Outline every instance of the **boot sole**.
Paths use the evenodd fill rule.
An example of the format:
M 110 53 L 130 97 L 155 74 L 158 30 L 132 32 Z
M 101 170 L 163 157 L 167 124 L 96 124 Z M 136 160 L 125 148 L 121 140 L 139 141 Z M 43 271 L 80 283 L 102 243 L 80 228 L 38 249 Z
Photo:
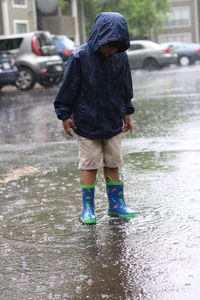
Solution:
M 126 215 L 114 212 L 108 212 L 108 215 L 111 217 L 117 217 L 126 219 L 129 218 L 133 218 L 138 216 L 138 212 L 132 213 L 133 214 L 128 214 Z
M 84 220 L 80 219 L 81 223 L 85 225 L 89 225 L 96 224 L 96 220 Z

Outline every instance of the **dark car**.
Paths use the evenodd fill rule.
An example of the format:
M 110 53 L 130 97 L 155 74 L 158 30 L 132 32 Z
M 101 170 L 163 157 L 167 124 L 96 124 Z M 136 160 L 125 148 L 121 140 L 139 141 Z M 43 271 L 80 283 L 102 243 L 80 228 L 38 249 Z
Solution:
M 196 44 L 192 44 L 180 42 L 170 42 L 166 43 L 163 43 L 162 46 L 169 47 L 177 54 L 178 58 L 178 64 L 182 66 L 186 66 L 195 63 L 200 57 L 200 53 L 199 55 L 200 50 L 198 46 Z
M 9 84 L 15 85 L 18 75 L 18 70 L 15 64 L 15 63 L 14 59 L 12 55 L 8 53 L 0 52 L 0 90 L 3 86 L 7 85 L 11 85 Z
M 53 39 L 57 49 L 58 53 L 62 58 L 64 62 L 66 62 L 72 50 L 74 50 L 76 47 L 75 43 L 70 39 L 67 36 L 63 35 L 53 35 Z
M 198 62 L 200 59 L 200 44 L 197 44 L 193 43 L 192 42 L 191 47 L 193 47 L 194 51 L 195 51 L 196 59 Z

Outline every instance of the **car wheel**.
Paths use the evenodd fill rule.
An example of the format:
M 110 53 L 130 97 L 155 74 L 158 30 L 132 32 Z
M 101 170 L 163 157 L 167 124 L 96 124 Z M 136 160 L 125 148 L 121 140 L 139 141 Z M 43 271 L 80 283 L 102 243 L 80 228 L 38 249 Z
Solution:
M 26 67 L 18 67 L 19 74 L 17 80 L 16 79 L 16 84 L 17 88 L 23 91 L 32 89 L 34 86 L 36 82 L 35 76 L 31 69 L 30 69 Z
M 143 68 L 147 70 L 155 70 L 160 68 L 160 66 L 156 59 L 152 58 L 149 58 L 145 59 L 145 60 L 143 64 Z
M 187 56 L 181 56 L 178 60 L 179 65 L 184 66 L 188 66 L 191 62 L 189 57 Z

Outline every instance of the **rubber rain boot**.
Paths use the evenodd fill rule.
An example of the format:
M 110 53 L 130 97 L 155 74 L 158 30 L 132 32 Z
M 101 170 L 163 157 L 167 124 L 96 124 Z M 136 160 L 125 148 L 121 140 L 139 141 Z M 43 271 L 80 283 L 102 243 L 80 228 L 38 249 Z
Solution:
M 130 218 L 136 217 L 138 214 L 138 212 L 131 209 L 127 207 L 127 206 L 124 199 L 123 188 L 123 182 L 121 181 L 117 182 L 113 182 L 110 176 L 106 176 L 107 195 L 108 195 L 109 202 L 108 215 L 112 216 L 110 217 Z
M 84 186 L 80 180 L 80 184 L 82 189 L 83 209 L 80 219 L 83 224 L 96 224 L 95 206 L 94 203 L 95 188 L 96 182 L 95 183 L 93 186 Z

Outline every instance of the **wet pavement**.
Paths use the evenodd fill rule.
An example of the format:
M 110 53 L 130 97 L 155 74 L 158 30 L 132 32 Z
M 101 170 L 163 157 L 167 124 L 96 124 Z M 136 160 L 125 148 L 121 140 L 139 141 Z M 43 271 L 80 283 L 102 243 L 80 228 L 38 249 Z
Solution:
M 15 88 L 4 88 L 0 95 L 0 299 L 111 299 L 200 300 L 200 106 L 200 88 L 199 79 L 200 65 L 190 67 L 165 69 L 153 72 L 135 71 L 133 75 L 135 91 L 135 104 L 136 112 L 133 118 L 134 131 L 132 136 L 125 134 L 123 141 L 124 165 L 122 171 L 125 183 L 126 202 L 140 212 L 139 217 L 128 221 L 107 217 L 107 202 L 102 172 L 100 172 L 96 191 L 97 226 L 82 226 L 78 220 L 81 209 L 78 163 L 78 150 L 76 140 L 66 137 L 62 125 L 56 118 L 53 108 L 53 102 L 57 88 L 46 89 L 37 88 L 30 92 L 19 93 Z

